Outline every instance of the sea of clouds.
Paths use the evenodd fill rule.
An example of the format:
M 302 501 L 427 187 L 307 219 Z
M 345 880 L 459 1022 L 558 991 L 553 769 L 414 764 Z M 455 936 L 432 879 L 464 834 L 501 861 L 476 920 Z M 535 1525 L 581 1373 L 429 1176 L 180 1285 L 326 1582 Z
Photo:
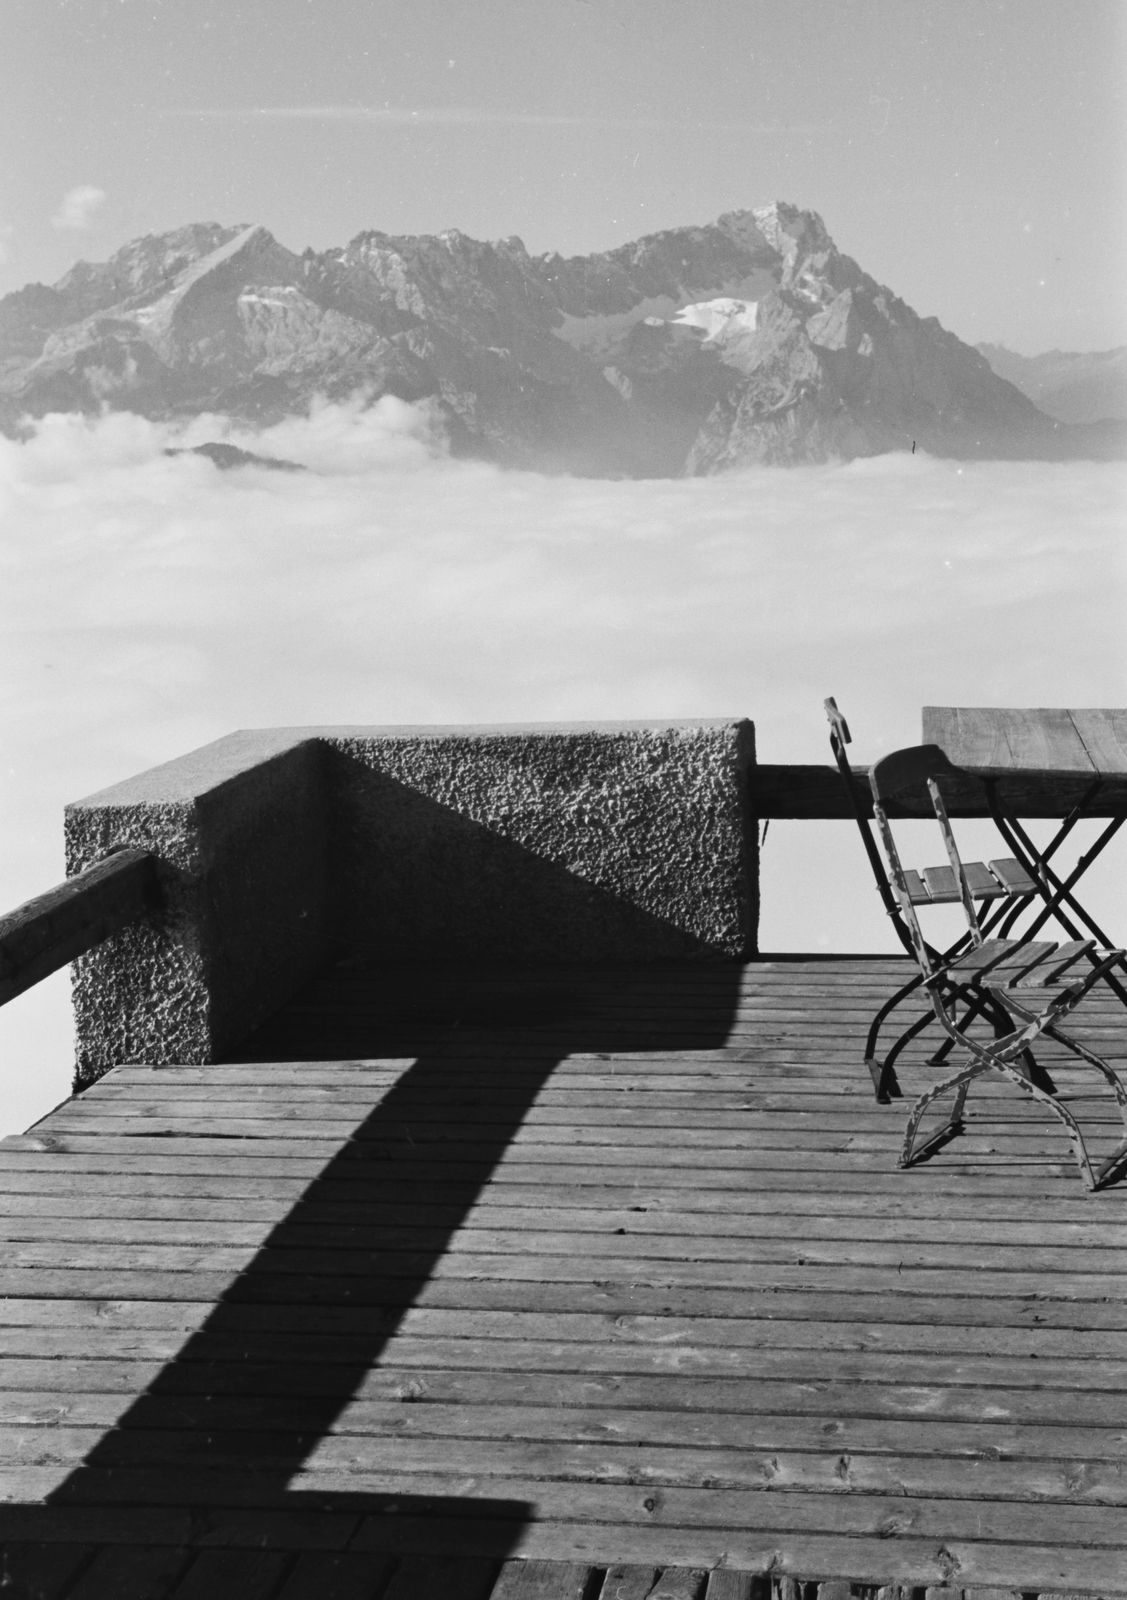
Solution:
M 62 878 L 62 804 L 241 726 L 323 723 L 460 723 L 749 715 L 763 761 L 827 761 L 823 698 L 833 693 L 853 724 L 859 760 L 919 740 L 922 705 L 1124 705 L 1124 544 L 1127 468 L 1109 463 L 956 463 L 905 454 L 801 470 L 755 469 L 700 481 L 600 481 L 544 476 L 451 459 L 427 410 L 388 400 L 327 405 L 257 433 L 208 416 L 179 429 L 127 415 L 46 417 L 20 442 L 0 438 L 0 908 L 8 908 Z M 764 948 L 893 948 L 850 824 L 774 823 L 764 846 Z M 65 973 L 0 1011 L 0 1133 L 22 1128 L 67 1094 L 72 1061 Z M 164 451 L 216 439 L 307 466 L 300 475 L 249 467 L 221 473 L 207 458 Z M 1124 938 L 1123 852 L 1100 863 L 1087 899 Z

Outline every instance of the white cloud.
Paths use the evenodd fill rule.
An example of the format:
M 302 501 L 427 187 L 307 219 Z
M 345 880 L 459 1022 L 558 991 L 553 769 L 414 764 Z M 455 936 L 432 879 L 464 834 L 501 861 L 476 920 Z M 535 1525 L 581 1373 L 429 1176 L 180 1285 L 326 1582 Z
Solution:
M 95 215 L 108 198 L 104 190 L 92 185 L 79 185 L 66 192 L 56 213 L 51 219 L 52 227 L 65 230 L 85 230 L 91 226 Z
M 825 131 L 829 124 L 802 124 L 648 118 L 581 116 L 545 113 L 524 113 L 499 109 L 449 106 L 412 108 L 345 104 L 324 104 L 268 107 L 203 107 L 169 108 L 160 114 L 166 117 L 218 121 L 259 119 L 290 121 L 381 124 L 394 127 L 433 125 L 462 126 L 605 127 L 657 129 L 668 128 L 690 131 L 723 131 L 765 135 L 800 134 Z
M 5 264 L 11 259 L 11 251 L 10 242 L 14 236 L 14 227 L 9 224 L 0 224 L 0 265 Z
M 240 726 L 306 723 L 462 722 L 749 715 L 763 761 L 828 761 L 822 698 L 834 693 L 855 730 L 859 759 L 918 740 L 922 704 L 1124 705 L 1124 469 L 1120 464 L 952 463 L 904 455 L 805 470 L 760 469 L 704 480 L 614 482 L 538 476 L 447 458 L 425 411 L 386 398 L 375 406 L 327 405 L 258 434 L 206 417 L 180 433 L 129 415 L 46 418 L 24 444 L 0 438 L 0 743 L 9 777 L 0 790 L 0 910 L 60 879 L 62 804 Z M 765 939 L 773 947 L 878 947 L 887 937 L 858 843 L 848 824 L 772 824 L 764 859 Z M 3 1084 L 67 1091 L 65 983 L 0 1011 L 0 1028 L 24 1029 Z M 164 457 L 164 446 L 212 438 L 308 463 L 309 473 L 219 472 L 203 457 Z M 1120 930 L 1114 860 L 1107 856 L 1087 900 Z M 0 1104 L 0 1129 L 28 1121 L 33 1104 Z

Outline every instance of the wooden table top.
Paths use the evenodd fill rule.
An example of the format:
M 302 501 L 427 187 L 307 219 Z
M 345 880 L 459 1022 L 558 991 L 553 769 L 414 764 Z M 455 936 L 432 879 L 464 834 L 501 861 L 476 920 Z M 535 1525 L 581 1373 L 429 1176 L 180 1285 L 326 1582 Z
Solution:
M 1020 771 L 1049 771 L 1098 775 L 1127 774 L 1127 709 L 1036 709 L 933 707 L 923 708 L 923 742 L 940 744 L 954 764 L 970 770 L 997 772 Z
M 1103 780 L 1089 808 L 1096 815 L 1115 814 L 1127 807 L 1127 709 L 1000 708 L 924 706 L 922 718 L 923 742 L 938 744 L 955 765 L 979 776 L 996 778 L 1004 810 L 1026 815 L 1060 815 L 1079 802 L 1096 779 Z

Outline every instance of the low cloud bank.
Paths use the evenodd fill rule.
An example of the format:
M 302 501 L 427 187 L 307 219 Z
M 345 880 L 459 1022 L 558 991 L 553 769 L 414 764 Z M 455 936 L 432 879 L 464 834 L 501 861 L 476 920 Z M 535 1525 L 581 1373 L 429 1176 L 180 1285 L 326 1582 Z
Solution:
M 763 760 L 826 760 L 822 697 L 833 692 L 853 722 L 860 759 L 918 740 L 922 704 L 1124 704 L 1124 466 L 1112 463 L 955 463 L 902 455 L 801 470 L 757 469 L 707 480 L 616 482 L 544 477 L 449 459 L 427 410 L 390 401 L 325 406 L 258 432 L 206 417 L 181 430 L 127 415 L 47 417 L 22 444 L 0 439 L 0 647 L 4 768 L 0 903 L 5 908 L 62 877 L 62 803 L 240 726 L 326 722 L 466 722 L 749 714 Z M 774 824 L 765 855 L 765 944 L 876 948 L 887 939 L 855 840 L 839 825 Z M 33 1102 L 18 1087 L 36 1079 L 39 1106 L 65 1095 L 70 1069 L 61 981 L 46 995 L 0 1011 L 0 1129 L 26 1124 Z M 162 452 L 210 439 L 305 464 L 308 473 L 221 472 L 206 458 Z

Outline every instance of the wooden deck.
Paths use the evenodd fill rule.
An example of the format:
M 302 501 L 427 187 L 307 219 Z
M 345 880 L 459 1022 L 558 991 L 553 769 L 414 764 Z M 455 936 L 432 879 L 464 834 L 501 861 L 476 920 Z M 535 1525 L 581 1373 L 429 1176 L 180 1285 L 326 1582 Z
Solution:
M 1127 1185 L 1088 1196 L 1056 1125 L 998 1081 L 972 1095 L 968 1131 L 914 1171 L 895 1170 L 908 1102 L 929 1076 L 922 1045 L 900 1073 L 906 1099 L 878 1107 L 859 1055 L 868 1015 L 908 969 L 900 960 L 801 959 L 738 966 L 531 970 L 339 969 L 299 999 L 228 1066 L 119 1069 L 24 1136 L 0 1142 L 0 1225 L 4 1230 L 0 1460 L 0 1593 L 77 1600 L 175 1596 L 177 1600 L 534 1600 L 741 1600 L 761 1596 L 831 1600 L 876 1589 L 1127 1594 L 1127 1308 L 1124 1303 Z M 1088 1001 L 1080 1035 L 1123 1062 L 1127 1016 L 1112 1000 Z M 1070 1101 L 1097 1139 L 1112 1143 L 1111 1106 L 1095 1097 Z M 1063 1093 L 1084 1095 L 1095 1077 L 1061 1067 L 1050 1046 L 1041 1054 Z

